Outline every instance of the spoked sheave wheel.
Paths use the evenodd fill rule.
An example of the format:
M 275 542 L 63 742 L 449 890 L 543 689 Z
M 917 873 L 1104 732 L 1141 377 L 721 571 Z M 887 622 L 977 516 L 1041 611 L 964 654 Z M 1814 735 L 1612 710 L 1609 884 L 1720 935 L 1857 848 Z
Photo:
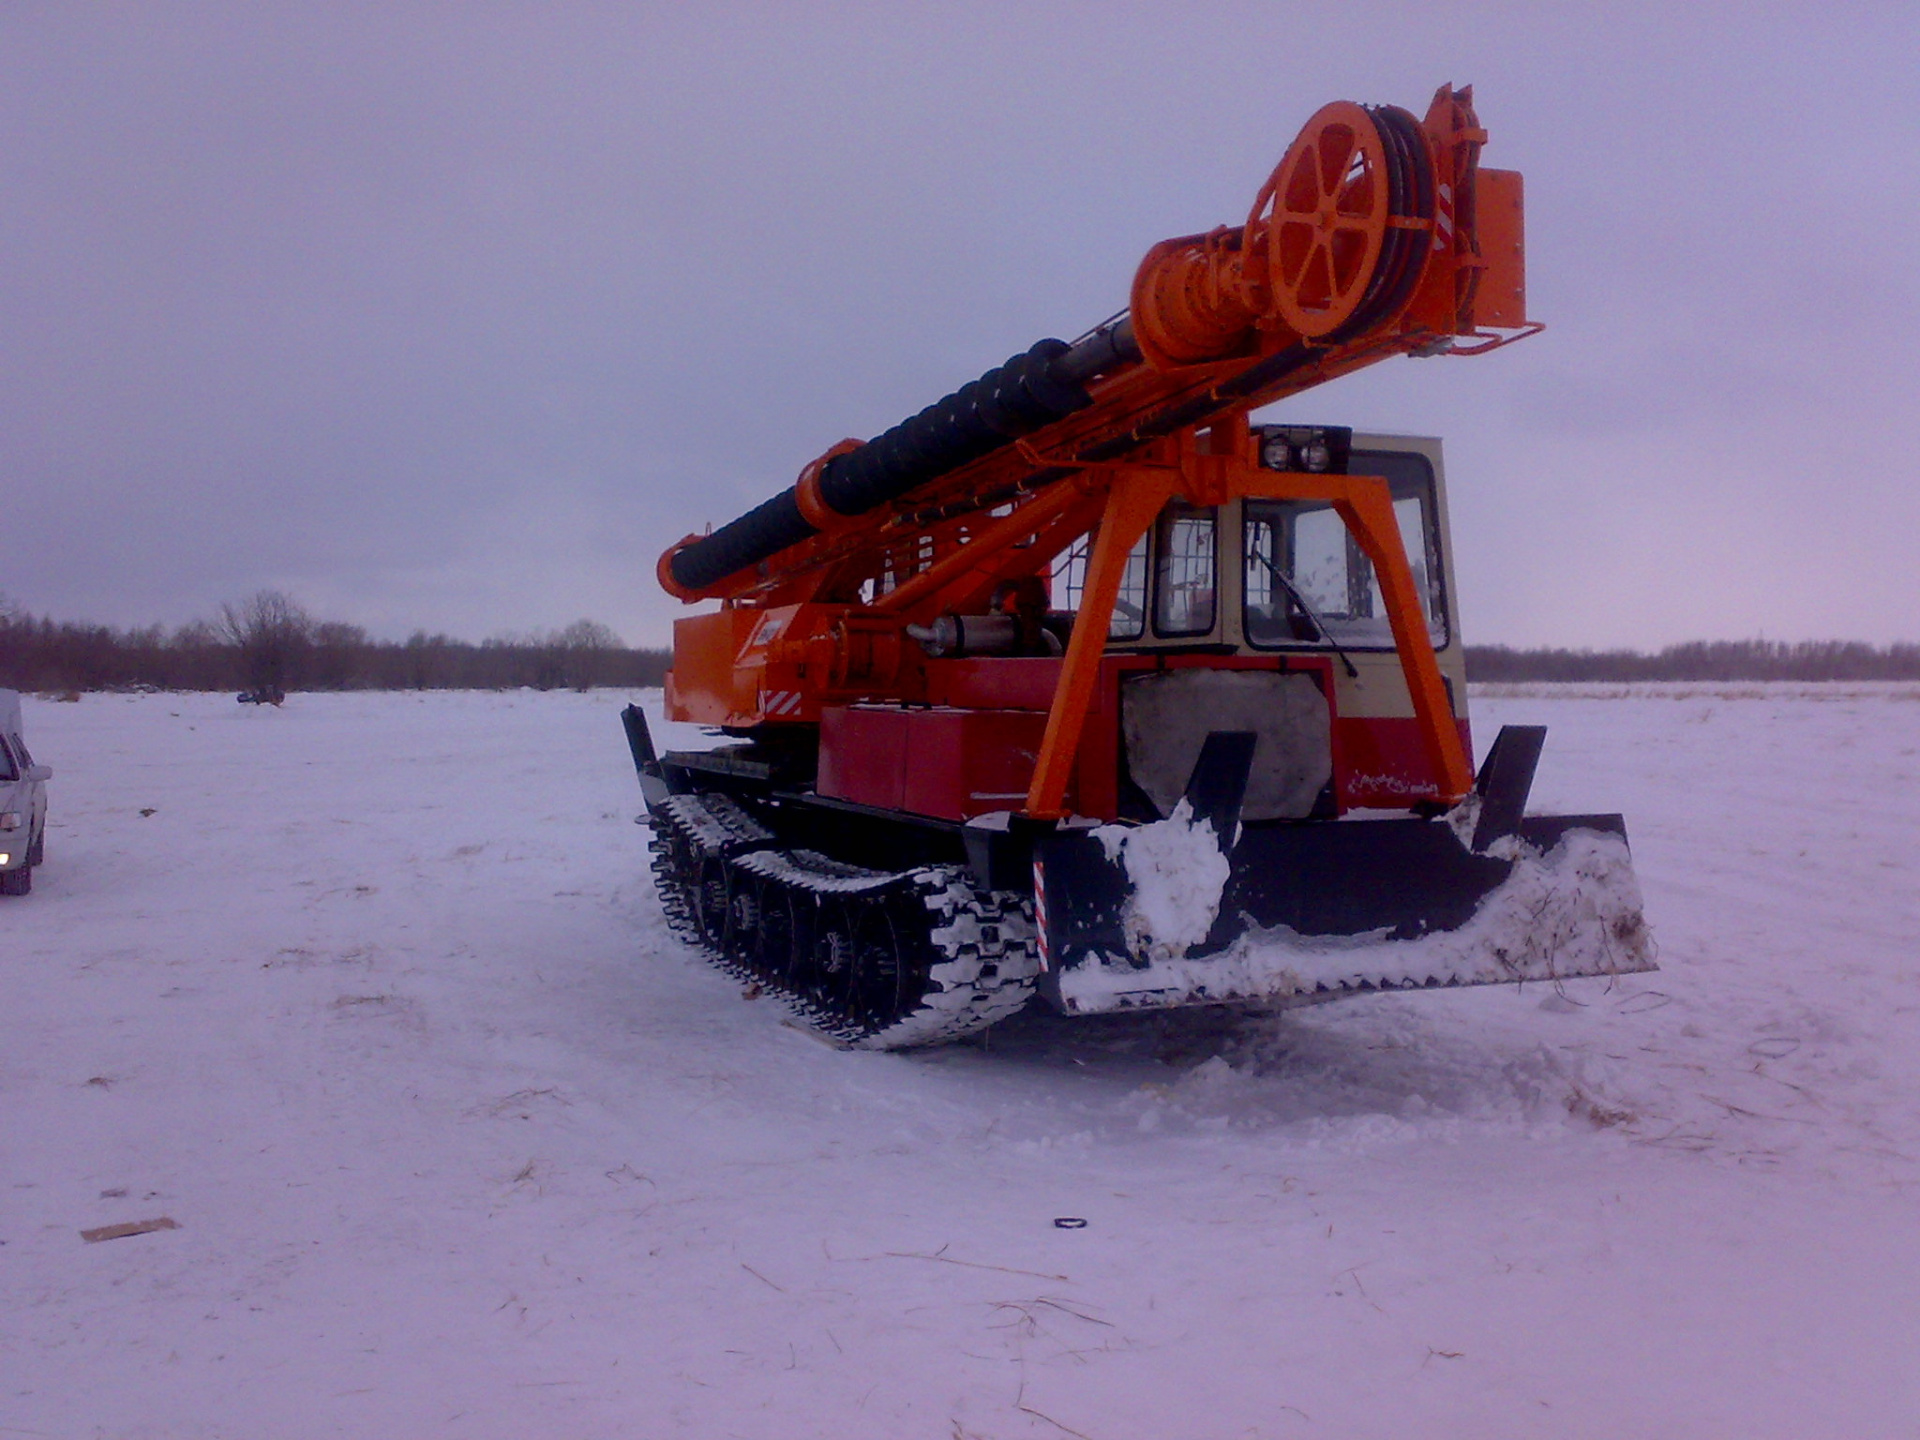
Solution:
M 1361 105 L 1342 101 L 1326 105 L 1312 117 L 1259 195 L 1249 229 L 1266 220 L 1270 286 L 1273 306 L 1296 333 L 1309 339 L 1328 335 L 1351 319 L 1365 298 L 1378 265 L 1389 226 L 1390 198 L 1385 147 L 1372 116 Z

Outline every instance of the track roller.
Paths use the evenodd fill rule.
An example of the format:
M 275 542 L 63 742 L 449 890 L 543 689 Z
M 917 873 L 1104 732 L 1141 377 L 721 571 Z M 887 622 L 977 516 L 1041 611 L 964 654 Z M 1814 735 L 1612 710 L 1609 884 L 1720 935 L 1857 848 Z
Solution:
M 978 1031 L 1022 1008 L 1030 996 L 1040 967 L 1030 903 L 1014 893 L 981 891 L 960 866 L 931 866 L 893 873 L 862 869 L 807 850 L 778 848 L 773 836 L 725 795 L 672 796 L 651 813 L 654 874 L 670 929 L 726 972 L 775 992 L 809 1025 L 858 1048 L 899 1049 L 949 1042 Z

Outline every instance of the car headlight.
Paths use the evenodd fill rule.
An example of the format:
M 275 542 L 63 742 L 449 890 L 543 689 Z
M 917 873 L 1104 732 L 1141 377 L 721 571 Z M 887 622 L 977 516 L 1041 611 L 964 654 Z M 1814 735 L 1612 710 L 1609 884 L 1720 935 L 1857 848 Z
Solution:
M 0 812 L 0 831 L 13 831 L 20 828 L 22 821 L 21 812 Z

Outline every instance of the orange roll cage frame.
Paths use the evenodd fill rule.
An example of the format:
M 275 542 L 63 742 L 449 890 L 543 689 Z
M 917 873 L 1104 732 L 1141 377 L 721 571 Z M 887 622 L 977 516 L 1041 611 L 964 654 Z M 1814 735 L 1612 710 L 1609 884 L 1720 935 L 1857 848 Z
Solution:
M 1269 470 L 1258 463 L 1248 416 L 1256 409 L 1395 355 L 1478 354 L 1542 328 L 1526 319 L 1520 176 L 1479 166 L 1485 135 L 1473 110 L 1471 90 L 1441 86 L 1424 118 L 1337 101 L 1317 112 L 1260 190 L 1244 225 L 1168 240 L 1150 249 L 1135 275 L 1128 314 L 1141 363 L 1096 375 L 1085 408 L 860 513 L 837 513 L 821 493 L 823 469 L 861 444 L 844 440 L 804 468 L 792 499 L 807 536 L 695 590 L 674 581 L 672 557 L 704 537 L 690 535 L 660 557 L 661 585 L 683 601 L 719 600 L 721 613 L 679 622 L 668 713 L 738 729 L 817 722 L 826 707 L 876 700 L 914 701 L 926 679 L 907 627 L 998 605 L 1002 587 L 1038 578 L 1080 537 L 1092 535 L 1085 578 L 1024 807 L 1033 818 L 1061 817 L 1129 553 L 1170 499 L 1215 507 L 1246 496 L 1330 503 L 1375 570 L 1438 802 L 1462 800 L 1474 783 L 1384 479 L 1368 476 Z M 1386 177 L 1396 154 L 1424 179 L 1398 201 Z
M 1080 601 L 1023 811 L 1034 818 L 1060 818 L 1129 553 L 1169 502 L 1179 497 L 1197 505 L 1218 506 L 1241 497 L 1330 502 L 1373 565 L 1441 804 L 1458 803 L 1472 788 L 1471 765 L 1451 709 L 1385 479 L 1366 475 L 1324 475 L 1266 470 L 1253 458 L 1251 429 L 1243 420 L 1216 424 L 1205 434 L 1221 451 L 1201 452 L 1191 431 L 1182 436 L 1176 463 L 1084 467 L 1075 488 L 1103 496 Z M 1070 503 L 1073 490 L 1063 486 L 1003 520 L 992 538 L 993 554 L 1038 533 Z M 969 545 L 948 563 L 956 579 L 974 546 Z M 907 584 L 929 581 L 925 595 L 943 587 L 930 570 Z

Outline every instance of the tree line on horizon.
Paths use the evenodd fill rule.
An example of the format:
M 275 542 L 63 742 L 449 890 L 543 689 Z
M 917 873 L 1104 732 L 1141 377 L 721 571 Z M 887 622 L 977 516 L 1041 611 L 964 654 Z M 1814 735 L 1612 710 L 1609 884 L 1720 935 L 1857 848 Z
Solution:
M 1654 682 L 1875 681 L 1920 680 L 1920 643 L 1898 642 L 1881 647 L 1858 641 L 1775 641 L 1752 639 L 1735 641 L 1696 641 L 1671 645 L 1652 653 L 1624 650 L 1595 651 L 1558 648 L 1515 649 L 1503 646 L 1467 646 L 1465 661 L 1470 682 Z
M 539 689 L 659 686 L 672 660 L 668 650 L 627 647 L 607 625 L 584 619 L 552 632 L 469 641 L 418 631 L 403 641 L 374 639 L 357 625 L 314 619 L 282 591 L 263 591 L 244 601 L 221 606 L 218 615 L 169 630 L 159 625 L 126 629 L 32 616 L 0 597 L 0 687 L 46 693 L 135 689 L 272 692 L 311 690 Z M 1684 642 L 1653 652 L 1469 645 L 1466 651 L 1467 676 L 1474 682 L 1712 682 L 1920 680 L 1920 643 L 1871 644 L 1847 641 L 1782 641 L 1753 640 Z
M 268 695 L 299 691 L 646 687 L 660 685 L 671 660 L 667 651 L 630 648 L 603 623 L 583 619 L 556 631 L 488 639 L 477 643 L 419 630 L 403 641 L 372 639 L 361 626 L 315 619 L 283 592 L 265 590 L 243 601 L 223 605 L 215 617 L 168 629 L 159 625 L 126 629 L 33 616 L 0 598 L 0 687 L 46 693 L 125 690 L 241 691 Z

